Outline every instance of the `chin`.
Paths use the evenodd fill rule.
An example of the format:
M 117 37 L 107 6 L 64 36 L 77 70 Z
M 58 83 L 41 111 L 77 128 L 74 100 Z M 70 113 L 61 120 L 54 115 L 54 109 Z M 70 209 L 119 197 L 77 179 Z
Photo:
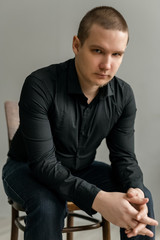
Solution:
M 97 83 L 97 87 L 98 86 L 101 88 L 107 85 L 110 81 L 109 79 L 109 81 L 101 83 Z

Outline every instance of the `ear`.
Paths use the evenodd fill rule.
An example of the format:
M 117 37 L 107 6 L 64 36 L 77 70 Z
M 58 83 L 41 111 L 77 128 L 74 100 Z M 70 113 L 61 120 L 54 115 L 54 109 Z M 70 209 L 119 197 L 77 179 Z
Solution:
M 76 56 L 78 54 L 81 44 L 79 38 L 76 36 L 74 36 L 73 39 L 72 47 L 73 51 L 75 54 Z

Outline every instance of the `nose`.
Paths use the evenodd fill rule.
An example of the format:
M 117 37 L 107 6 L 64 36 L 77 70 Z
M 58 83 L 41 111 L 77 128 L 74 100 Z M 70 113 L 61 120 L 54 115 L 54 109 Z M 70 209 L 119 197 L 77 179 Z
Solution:
M 111 57 L 109 56 L 104 56 L 102 60 L 101 61 L 99 66 L 101 70 L 106 71 L 111 69 Z

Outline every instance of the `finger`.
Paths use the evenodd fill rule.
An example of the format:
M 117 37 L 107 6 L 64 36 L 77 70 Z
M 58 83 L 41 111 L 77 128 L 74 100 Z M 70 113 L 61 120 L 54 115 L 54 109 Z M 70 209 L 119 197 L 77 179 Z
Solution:
M 136 217 L 137 221 L 141 221 L 141 219 L 145 218 L 147 216 L 148 212 L 148 208 L 147 207 L 143 205 L 143 206 L 140 207 L 139 212 L 137 215 L 137 219 Z
M 139 232 L 139 234 L 144 235 L 149 237 L 153 237 L 154 235 L 154 233 L 148 229 L 146 228 L 143 229 L 143 230 Z
M 138 194 L 136 190 L 132 188 L 131 188 L 129 189 L 128 189 L 127 193 L 127 197 L 131 197 L 138 196 Z
M 129 230 L 125 230 L 125 234 L 128 235 L 130 233 L 131 234 L 133 230 L 131 229 Z
M 140 222 L 145 224 L 148 225 L 157 226 L 158 225 L 158 221 L 156 221 L 156 220 L 151 218 L 147 216 L 146 216 L 142 218 L 141 217 Z
M 147 198 L 146 198 L 132 197 L 127 199 L 130 203 L 134 204 L 143 205 L 147 203 L 148 203 L 149 199 Z
M 128 197 L 132 197 L 137 196 L 143 198 L 144 198 L 144 194 L 142 190 L 138 188 L 130 188 L 129 190 L 128 188 L 127 195 Z
M 124 230 L 127 232 L 131 231 L 132 230 L 130 226 L 126 226 L 128 227 Z
M 127 236 L 128 238 L 133 237 L 139 235 L 145 235 L 151 237 L 155 236 L 154 235 L 153 232 L 152 232 L 148 229 L 146 228 L 144 224 L 139 224 L 136 228 L 131 231 L 132 232 L 127 233 Z
M 138 210 L 137 219 L 138 221 L 142 218 L 147 216 L 148 214 L 148 208 L 146 204 L 142 204 L 144 205 L 134 205 L 137 210 Z
M 143 233 L 143 232 L 146 227 L 146 226 L 147 225 L 140 223 L 133 229 L 132 233 L 134 236 L 139 235 L 137 234 Z
M 128 234 L 132 232 L 134 230 L 129 226 L 125 229 L 125 233 Z
M 138 225 L 140 223 L 135 220 L 133 218 L 132 221 L 128 222 L 128 227 L 127 225 L 126 230 L 130 230 L 135 229 Z
M 136 227 L 133 229 L 129 228 L 131 229 L 126 229 L 125 232 L 127 236 L 128 237 L 132 237 L 137 235 L 139 233 L 137 232 L 141 230 L 146 226 L 144 224 L 140 223 L 138 223 Z

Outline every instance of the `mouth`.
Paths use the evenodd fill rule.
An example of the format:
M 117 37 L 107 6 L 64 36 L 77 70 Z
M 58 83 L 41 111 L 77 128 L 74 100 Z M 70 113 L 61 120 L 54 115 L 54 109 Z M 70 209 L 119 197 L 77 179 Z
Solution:
M 111 76 L 107 74 L 97 73 L 95 74 L 100 78 L 111 78 Z

